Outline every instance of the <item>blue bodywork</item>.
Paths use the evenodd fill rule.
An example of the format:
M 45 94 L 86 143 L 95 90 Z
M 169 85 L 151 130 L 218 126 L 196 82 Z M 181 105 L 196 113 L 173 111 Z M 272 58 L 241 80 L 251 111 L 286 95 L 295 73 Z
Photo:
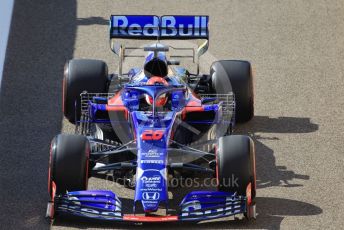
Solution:
M 179 84 L 178 79 L 171 80 L 171 85 L 166 86 L 162 85 L 146 85 L 147 78 L 141 78 L 141 81 L 132 81 L 124 86 L 120 96 L 126 108 L 129 112 L 133 131 L 136 138 L 137 149 L 135 193 L 133 207 L 134 214 L 138 204 L 140 204 L 144 212 L 148 213 L 157 211 L 163 205 L 168 208 L 169 197 L 168 196 L 168 175 L 167 171 L 168 159 L 168 150 L 171 133 L 176 117 L 184 108 L 191 99 L 185 97 L 188 88 L 183 84 Z M 186 195 L 179 205 L 180 213 L 172 220 L 185 221 L 198 221 L 224 217 L 246 212 L 246 198 L 229 192 L 209 191 L 193 191 Z M 143 219 L 128 219 L 122 212 L 122 205 L 120 200 L 112 191 L 82 191 L 70 192 L 62 196 L 56 198 L 57 211 L 69 213 L 76 215 L 98 219 L 122 221 L 146 221 Z M 147 94 L 156 100 L 161 94 L 171 93 L 171 111 L 155 111 L 154 106 L 152 111 L 139 111 L 138 108 L 139 103 L 137 99 Z M 91 114 L 94 118 L 93 122 L 107 122 L 97 120 L 96 115 L 97 110 L 106 111 L 106 105 L 96 103 L 89 101 L 89 107 Z M 219 106 L 215 104 L 213 105 L 204 105 L 202 108 L 206 111 L 218 112 Z M 147 131 L 151 139 L 142 137 Z M 161 135 L 157 138 L 152 138 L 157 131 Z M 99 101 L 108 100 L 103 98 L 95 98 Z M 140 70 L 132 71 L 138 74 Z
M 158 140 L 144 140 L 141 138 L 137 138 L 137 144 L 138 150 L 137 159 L 136 182 L 136 186 L 134 202 L 141 201 L 145 211 L 155 211 L 158 209 L 160 202 L 164 202 L 167 206 L 168 201 L 167 180 L 167 153 L 168 141 L 170 138 L 171 130 L 175 117 L 175 112 L 170 112 L 161 116 L 157 115 L 154 119 L 151 115 L 145 115 L 139 112 L 132 112 L 135 128 L 136 136 L 141 137 L 142 133 L 148 130 L 157 131 L 161 131 L 164 135 Z

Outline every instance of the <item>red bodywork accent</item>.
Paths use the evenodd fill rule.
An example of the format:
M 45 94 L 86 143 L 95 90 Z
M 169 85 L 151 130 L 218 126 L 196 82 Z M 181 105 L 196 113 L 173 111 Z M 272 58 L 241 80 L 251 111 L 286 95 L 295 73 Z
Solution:
M 125 114 L 126 119 L 128 119 L 129 114 L 127 108 L 125 107 L 121 97 L 121 92 L 123 91 L 119 91 L 116 95 L 108 100 L 108 104 L 106 106 L 106 110 L 109 111 L 123 111 Z
M 195 95 L 191 94 L 190 97 L 190 99 L 187 104 L 182 111 L 182 116 L 181 114 L 183 121 L 186 117 L 186 114 L 190 112 L 203 112 L 204 110 L 204 108 L 201 102 Z
M 128 221 L 143 222 L 165 222 L 174 221 L 178 221 L 178 216 L 158 216 L 154 217 L 142 216 L 128 215 L 124 215 L 123 218 L 124 221 Z

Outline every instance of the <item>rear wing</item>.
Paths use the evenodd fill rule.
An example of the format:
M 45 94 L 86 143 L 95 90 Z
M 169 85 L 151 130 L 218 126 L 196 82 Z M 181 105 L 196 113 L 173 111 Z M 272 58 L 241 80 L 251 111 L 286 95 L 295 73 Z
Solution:
M 149 15 L 111 15 L 110 20 L 110 45 L 113 52 L 119 56 L 119 77 L 122 77 L 122 63 L 127 56 L 126 54 L 124 45 L 115 43 L 113 39 L 129 39 L 150 40 L 154 39 L 158 42 L 161 40 L 172 40 L 195 39 L 201 39 L 206 41 L 200 43 L 196 51 L 192 48 L 180 48 L 186 50 L 191 50 L 194 55 L 186 57 L 192 57 L 194 62 L 196 61 L 197 67 L 197 76 L 199 73 L 199 57 L 203 55 L 207 51 L 209 42 L 209 34 L 208 27 L 209 17 L 205 15 L 199 15 L 195 16 L 185 15 L 172 16 L 168 15 L 163 16 Z M 139 47 L 127 47 L 127 49 L 136 49 Z M 179 48 L 170 47 L 177 50 Z
M 208 39 L 209 35 L 208 30 L 208 25 L 209 17 L 204 15 L 194 16 L 179 15 L 177 16 L 161 16 L 161 17 L 153 15 L 112 15 L 110 18 L 110 39 L 116 38 L 145 39 L 159 39 L 157 40 L 166 39 Z

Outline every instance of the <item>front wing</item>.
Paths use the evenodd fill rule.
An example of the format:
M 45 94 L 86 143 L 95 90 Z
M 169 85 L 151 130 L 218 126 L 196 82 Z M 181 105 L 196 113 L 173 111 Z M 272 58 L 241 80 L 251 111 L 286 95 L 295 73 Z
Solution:
M 69 192 L 64 195 L 59 195 L 54 198 L 54 205 L 48 205 L 48 207 L 53 208 L 55 213 L 63 213 L 90 218 L 102 220 L 119 221 L 144 222 L 160 222 L 183 221 L 192 221 L 197 222 L 212 219 L 221 218 L 247 212 L 246 198 L 242 196 L 226 192 L 210 191 L 195 191 L 186 195 L 180 204 L 178 215 L 156 216 L 146 216 L 131 214 L 123 214 L 122 209 L 122 204 L 117 195 L 110 191 L 94 190 L 83 191 Z

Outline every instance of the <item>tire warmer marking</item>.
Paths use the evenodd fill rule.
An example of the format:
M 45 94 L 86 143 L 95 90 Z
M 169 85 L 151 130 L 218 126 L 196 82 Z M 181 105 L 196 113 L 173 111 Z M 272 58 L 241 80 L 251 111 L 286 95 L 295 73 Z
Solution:
M 247 185 L 246 189 L 247 205 L 247 206 L 251 205 L 252 201 L 252 184 L 251 182 Z
M 50 218 L 54 219 L 52 218 L 54 218 L 55 210 L 55 206 L 54 201 L 56 193 L 56 185 L 54 181 L 52 181 L 52 198 L 51 203 Z

